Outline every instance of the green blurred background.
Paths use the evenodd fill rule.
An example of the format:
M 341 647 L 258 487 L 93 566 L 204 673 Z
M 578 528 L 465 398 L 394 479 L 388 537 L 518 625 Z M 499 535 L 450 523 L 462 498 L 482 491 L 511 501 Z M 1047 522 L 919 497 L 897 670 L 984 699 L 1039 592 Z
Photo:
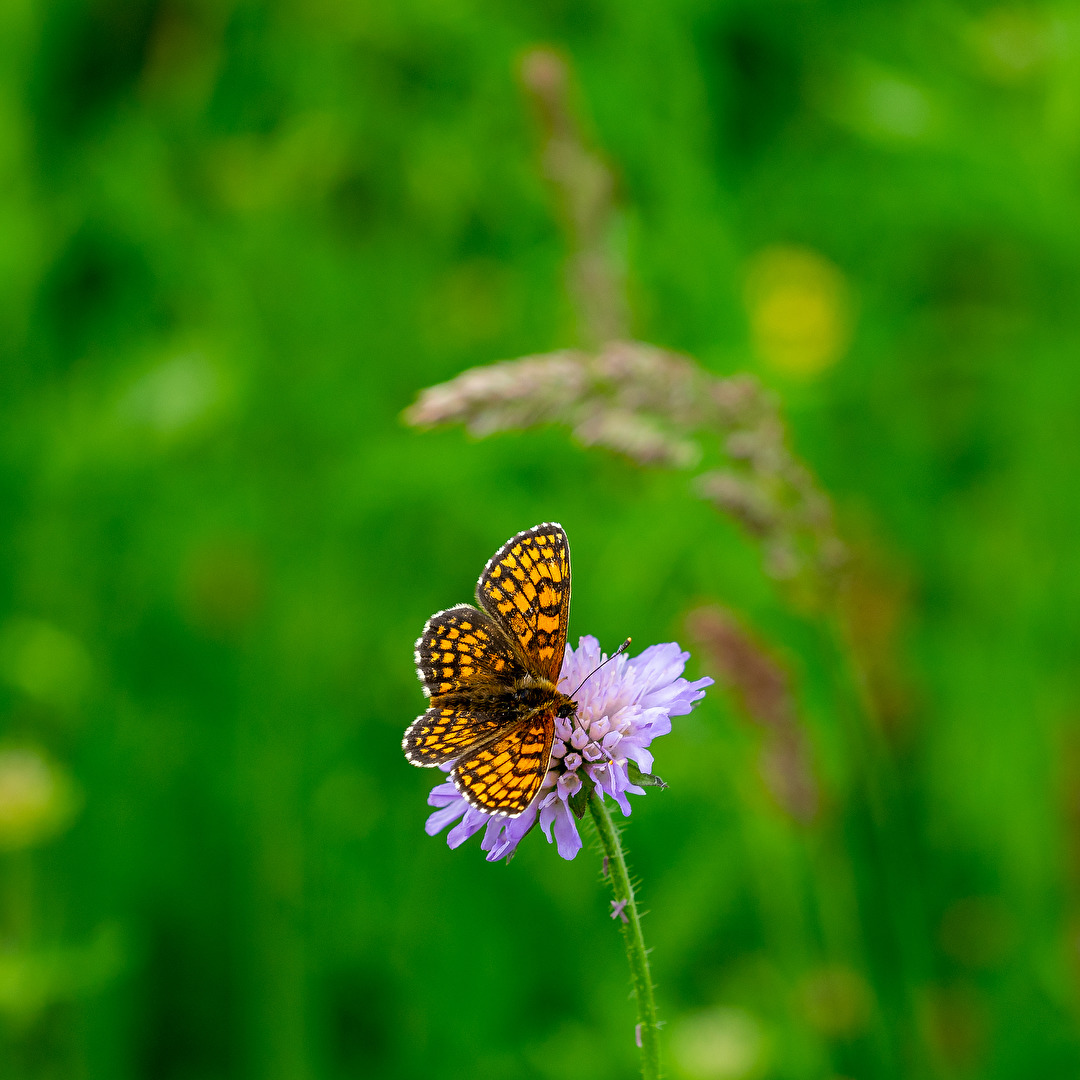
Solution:
M 14 1080 L 334 1080 L 348 1078 L 618 1078 L 636 1071 L 627 971 L 594 851 L 566 864 L 535 834 L 507 867 L 423 834 L 431 776 L 404 763 L 399 736 L 421 705 L 411 645 L 430 612 L 467 598 L 483 561 L 513 532 L 552 518 L 566 525 L 576 560 L 571 636 L 690 643 L 684 614 L 705 600 L 731 607 L 790 670 L 822 805 L 812 822 L 796 821 L 771 795 L 758 767 L 762 737 L 720 686 L 655 749 L 669 789 L 638 800 L 626 834 L 645 907 L 671 1076 L 688 1080 L 1079 1076 L 1080 878 L 1080 500 L 1080 9 L 1069 3 L 618 0 L 273 0 L 3 0 L 0 25 L 0 1076 Z M 418 390 L 474 365 L 573 343 L 574 315 L 561 283 L 564 252 L 515 67 L 535 42 L 556 44 L 572 59 L 590 134 L 616 165 L 635 334 L 694 355 L 717 374 L 752 370 L 779 394 L 800 452 L 832 495 L 854 567 L 846 615 L 800 615 L 763 571 L 754 543 L 688 492 L 684 475 L 644 471 L 550 429 L 475 441 L 458 430 L 416 433 L 399 420 Z

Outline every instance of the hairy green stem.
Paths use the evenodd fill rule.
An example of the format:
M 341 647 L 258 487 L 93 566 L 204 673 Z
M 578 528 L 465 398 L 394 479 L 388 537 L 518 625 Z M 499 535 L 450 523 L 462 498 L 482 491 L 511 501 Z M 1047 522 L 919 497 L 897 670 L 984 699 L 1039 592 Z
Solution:
M 660 1080 L 660 1057 L 659 1036 L 653 987 L 637 904 L 619 837 L 619 832 L 601 796 L 594 791 L 588 799 L 588 807 L 599 835 L 605 856 L 605 870 L 614 894 L 613 915 L 619 918 L 630 967 L 634 995 L 637 1001 L 638 1019 L 636 1038 L 642 1053 L 642 1080 Z

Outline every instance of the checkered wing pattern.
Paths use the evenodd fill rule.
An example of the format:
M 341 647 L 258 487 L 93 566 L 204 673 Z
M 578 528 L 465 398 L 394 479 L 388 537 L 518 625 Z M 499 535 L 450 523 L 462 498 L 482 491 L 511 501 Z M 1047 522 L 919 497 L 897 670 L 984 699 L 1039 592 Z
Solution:
M 521 721 L 496 740 L 464 756 L 453 769 L 451 778 L 459 791 L 471 804 L 488 813 L 506 816 L 517 816 L 526 810 L 539 791 L 546 773 L 554 738 L 554 713 L 541 713 Z
M 415 660 L 425 694 L 433 700 L 451 693 L 474 694 L 478 687 L 487 688 L 493 685 L 512 685 L 514 679 L 522 677 L 525 671 L 505 635 L 487 614 L 468 605 L 462 605 L 432 615 L 416 645 Z
M 406 757 L 411 763 L 422 766 L 437 766 L 453 760 L 464 753 L 496 736 L 499 731 L 507 726 L 507 720 L 454 704 L 432 706 L 409 727 L 402 743 Z
M 564 530 L 559 524 L 546 523 L 518 534 L 501 547 L 485 567 L 477 585 L 477 600 L 518 647 L 530 673 L 557 683 L 563 660 L 568 624 L 570 593 L 570 570 L 569 547 Z

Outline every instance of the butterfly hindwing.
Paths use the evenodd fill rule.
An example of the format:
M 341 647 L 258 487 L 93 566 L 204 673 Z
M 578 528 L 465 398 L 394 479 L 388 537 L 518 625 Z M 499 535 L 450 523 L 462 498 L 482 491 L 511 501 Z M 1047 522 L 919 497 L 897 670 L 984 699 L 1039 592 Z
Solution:
M 496 736 L 500 729 L 506 727 L 506 720 L 454 704 L 436 705 L 431 707 L 406 730 L 402 745 L 406 756 L 411 763 L 422 766 L 435 766 L 447 763 Z
M 524 811 L 539 792 L 548 768 L 554 737 L 554 713 L 539 713 L 522 720 L 497 739 L 464 756 L 452 770 L 451 777 L 459 792 L 473 805 L 491 814 L 516 816 Z
M 434 614 L 429 620 L 416 644 L 415 661 L 425 694 L 434 699 L 450 693 L 470 694 L 479 686 L 510 683 L 525 673 L 510 643 L 488 614 L 468 605 L 461 605 Z
M 477 600 L 517 646 L 531 674 L 557 682 L 563 659 L 568 625 L 570 593 L 570 568 L 569 547 L 565 532 L 559 524 L 545 523 L 518 534 L 501 547 L 488 563 L 480 577 L 477 588 Z

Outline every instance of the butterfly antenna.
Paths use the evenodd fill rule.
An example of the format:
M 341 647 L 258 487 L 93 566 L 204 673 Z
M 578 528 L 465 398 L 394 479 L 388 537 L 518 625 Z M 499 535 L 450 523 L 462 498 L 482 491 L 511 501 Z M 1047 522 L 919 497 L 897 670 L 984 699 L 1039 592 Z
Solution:
M 632 638 L 628 637 L 624 641 L 614 653 L 603 661 L 587 675 L 569 697 L 573 699 L 584 684 L 598 671 L 607 663 L 623 653 L 631 644 Z

